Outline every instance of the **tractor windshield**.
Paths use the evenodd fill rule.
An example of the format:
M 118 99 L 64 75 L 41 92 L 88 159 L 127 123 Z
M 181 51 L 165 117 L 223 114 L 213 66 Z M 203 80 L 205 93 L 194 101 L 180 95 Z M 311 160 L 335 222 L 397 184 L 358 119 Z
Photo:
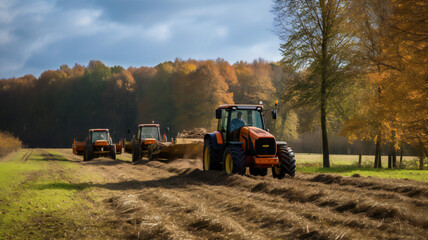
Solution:
M 237 109 L 231 111 L 231 115 L 230 130 L 231 132 L 244 126 L 252 126 L 264 129 L 263 122 L 261 114 L 261 112 L 257 110 L 251 110 Z
M 105 131 L 95 131 L 93 132 L 92 133 L 92 143 L 94 143 L 99 140 L 102 140 L 109 141 L 109 132 Z
M 159 140 L 158 128 L 156 127 L 142 127 L 141 132 L 141 139 L 149 138 L 153 138 L 159 141 L 160 139 Z

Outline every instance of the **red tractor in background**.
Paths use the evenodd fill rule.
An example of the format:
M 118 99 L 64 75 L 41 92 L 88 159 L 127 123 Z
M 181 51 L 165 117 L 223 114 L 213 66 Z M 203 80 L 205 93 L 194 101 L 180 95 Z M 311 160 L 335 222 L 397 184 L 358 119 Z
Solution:
M 160 125 L 154 123 L 150 124 L 139 124 L 137 128 L 137 133 L 132 138 L 131 142 L 127 142 L 125 138 L 124 143 L 125 152 L 132 153 L 132 162 L 137 162 L 135 161 L 141 160 L 145 153 L 147 153 L 150 145 L 154 144 L 159 141 L 165 141 L 161 138 L 160 129 Z M 127 132 L 130 133 L 130 128 Z
M 275 137 L 267 131 L 265 124 L 265 118 L 262 105 L 250 105 L 232 104 L 230 105 L 220 105 L 216 111 L 216 117 L 218 121 L 217 131 L 205 135 L 204 139 L 203 162 L 203 170 L 225 170 L 227 174 L 245 174 L 247 166 L 249 167 L 251 175 L 266 176 L 268 168 L 272 168 L 273 177 L 281 179 L 287 174 L 291 176 L 295 175 L 296 166 L 294 153 L 287 143 L 282 141 L 276 141 Z M 275 119 L 277 114 L 276 110 L 272 110 L 272 118 Z M 277 106 L 277 101 L 274 105 Z
M 116 153 L 120 154 L 122 150 L 121 144 L 116 145 L 113 142 L 110 135 L 109 129 L 90 129 L 88 132 L 88 137 L 86 138 L 85 147 L 83 155 L 83 161 L 88 161 L 95 158 L 100 157 L 107 157 L 116 160 Z M 76 147 L 79 146 L 75 142 Z

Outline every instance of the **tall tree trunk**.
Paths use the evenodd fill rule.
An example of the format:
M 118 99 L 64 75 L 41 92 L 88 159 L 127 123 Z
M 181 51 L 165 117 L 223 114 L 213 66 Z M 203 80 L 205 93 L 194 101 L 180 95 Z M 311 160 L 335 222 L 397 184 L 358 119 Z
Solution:
M 362 161 L 362 154 L 360 151 L 358 163 L 358 167 L 361 167 Z
M 380 140 L 380 136 L 378 136 L 378 140 L 377 138 L 376 142 L 375 155 L 374 168 L 378 168 L 379 166 L 379 157 L 382 155 L 378 153 L 381 151 L 380 143 L 381 144 Z
M 321 106 L 321 123 L 322 135 L 322 139 L 323 159 L 323 166 L 324 168 L 328 168 L 330 167 L 329 156 L 328 137 L 327 132 L 326 119 L 326 115 L 325 102 L 322 101 Z
M 393 151 L 392 160 L 392 165 L 394 169 L 397 168 L 397 151 L 394 147 Z
M 382 168 L 382 151 L 381 140 L 379 146 L 379 150 L 378 155 L 379 153 L 378 160 L 378 168 Z
M 401 145 L 400 158 L 400 167 L 402 167 L 403 161 L 402 163 L 403 159 L 404 145 L 402 141 Z
M 428 158 L 428 153 L 427 149 L 426 149 L 424 144 L 420 138 L 418 138 L 420 147 L 420 160 L 419 169 L 422 170 L 424 169 L 424 153 Z
M 321 64 L 321 107 L 320 111 L 321 113 L 321 123 L 322 137 L 323 159 L 323 168 L 330 168 L 329 155 L 328 139 L 327 128 L 327 123 L 326 119 L 327 113 L 326 109 L 327 99 L 327 95 L 326 91 L 328 74 L 327 72 L 328 64 L 328 38 L 329 38 L 328 34 L 330 29 L 328 16 L 328 12 L 326 8 L 326 4 L 325 0 L 320 0 L 320 4 L 322 19 L 322 38 L 321 49 L 322 53 Z
M 388 155 L 388 169 L 391 169 L 392 167 L 392 155 L 390 152 Z

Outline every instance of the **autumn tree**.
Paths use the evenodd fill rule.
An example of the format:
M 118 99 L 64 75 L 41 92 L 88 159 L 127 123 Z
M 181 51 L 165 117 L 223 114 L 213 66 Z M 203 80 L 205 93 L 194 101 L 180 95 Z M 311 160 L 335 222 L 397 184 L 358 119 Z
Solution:
M 272 84 L 271 77 L 271 67 L 268 62 L 261 59 L 257 59 L 250 64 L 242 61 L 234 64 L 235 69 L 238 82 L 238 87 L 234 91 L 234 100 L 236 103 L 251 104 L 257 104 L 261 101 L 265 103 L 273 103 L 276 99 L 272 99 L 274 91 Z
M 175 92 L 174 93 L 175 105 L 179 113 L 176 118 L 179 125 L 177 127 L 181 129 L 188 129 L 196 127 L 204 127 L 212 130 L 215 126 L 215 110 L 219 104 L 224 104 L 233 103 L 233 93 L 229 92 L 229 87 L 223 77 L 220 73 L 215 62 L 211 61 L 202 62 L 195 70 L 194 65 L 185 63 L 181 65 L 180 70 L 174 83 Z M 192 88 L 192 92 L 188 90 Z
M 275 0 L 274 5 L 275 21 L 277 25 L 277 31 L 281 40 L 285 42 L 281 45 L 281 49 L 284 63 L 308 69 L 309 74 L 305 82 L 301 82 L 296 85 L 297 89 L 292 87 L 286 91 L 293 94 L 295 102 L 305 102 L 309 104 L 318 106 L 320 114 L 320 120 L 322 133 L 323 167 L 330 167 L 328 142 L 327 119 L 332 97 L 340 91 L 345 81 L 351 78 L 354 74 L 353 55 L 354 36 L 353 29 L 348 25 L 349 6 L 349 2 L 345 0 Z
M 427 84 L 427 32 L 428 26 L 425 20 L 427 9 L 425 1 L 398 1 L 360 0 L 352 2 L 355 10 L 355 19 L 353 23 L 357 25 L 359 30 L 359 42 L 358 46 L 362 57 L 366 62 L 366 75 L 365 79 L 366 85 L 366 102 L 361 105 L 360 111 L 348 123 L 345 129 L 353 138 L 372 138 L 376 143 L 375 167 L 380 167 L 381 143 L 383 142 L 389 145 L 393 145 L 395 149 L 399 148 L 403 142 L 413 145 L 420 149 L 422 159 L 427 153 L 428 142 L 427 137 L 428 113 L 426 102 L 428 89 Z M 423 160 L 419 166 L 423 167 Z

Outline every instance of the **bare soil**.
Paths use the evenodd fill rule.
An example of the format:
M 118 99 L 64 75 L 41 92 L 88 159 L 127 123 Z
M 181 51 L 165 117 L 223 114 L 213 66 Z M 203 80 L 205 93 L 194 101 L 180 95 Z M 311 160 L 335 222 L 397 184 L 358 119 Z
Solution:
M 83 173 L 100 175 L 102 180 L 95 182 L 82 182 L 104 199 L 99 207 L 103 208 L 102 215 L 96 218 L 101 225 L 111 226 L 110 230 L 99 231 L 110 239 L 243 239 L 426 239 L 428 235 L 428 183 L 409 180 L 391 180 L 356 176 L 352 177 L 324 174 L 307 174 L 297 173 L 295 177 L 279 180 L 272 178 L 270 173 L 266 177 L 240 176 L 228 176 L 224 173 L 215 171 L 202 172 L 200 160 L 151 161 L 143 160 L 134 164 L 130 162 L 131 156 L 127 154 L 118 155 L 119 160 L 97 159 L 87 162 L 82 162 L 82 157 L 73 155 L 70 149 L 57 150 L 68 160 L 80 165 Z

